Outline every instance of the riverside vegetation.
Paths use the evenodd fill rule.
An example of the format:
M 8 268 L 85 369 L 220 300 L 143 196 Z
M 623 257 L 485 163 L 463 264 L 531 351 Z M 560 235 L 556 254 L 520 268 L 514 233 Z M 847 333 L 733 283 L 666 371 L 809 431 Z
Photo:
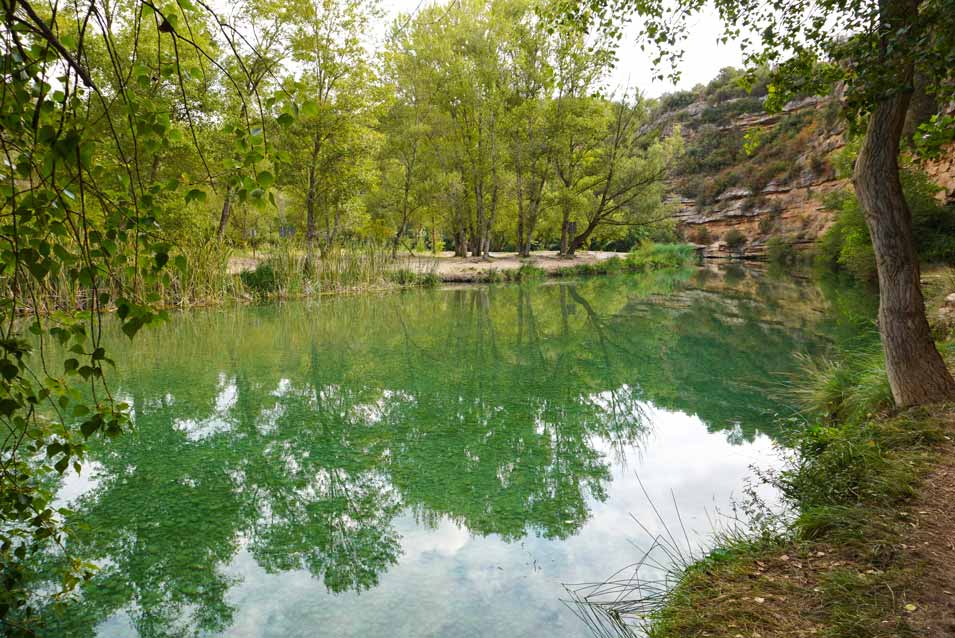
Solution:
M 729 635 L 766 635 L 811 633 L 848 638 L 862 636 L 944 635 L 950 628 L 945 596 L 932 588 L 946 589 L 949 559 L 919 545 L 945 544 L 946 527 L 934 531 L 923 522 L 929 511 L 946 508 L 945 491 L 932 490 L 926 499 L 926 478 L 941 465 L 948 468 L 955 408 L 952 404 L 905 410 L 894 409 L 881 350 L 855 345 L 835 360 L 808 360 L 794 382 L 794 401 L 803 408 L 799 416 L 787 422 L 787 446 L 795 451 L 786 468 L 762 477 L 781 491 L 789 510 L 762 514 L 755 525 L 718 534 L 713 548 L 705 557 L 675 576 L 676 586 L 648 617 L 649 636 L 664 638 L 708 633 L 719 626 Z M 946 277 L 932 277 L 933 300 L 948 290 Z M 955 345 L 947 335 L 940 345 L 951 365 L 955 360 Z M 935 480 L 947 483 L 944 471 Z

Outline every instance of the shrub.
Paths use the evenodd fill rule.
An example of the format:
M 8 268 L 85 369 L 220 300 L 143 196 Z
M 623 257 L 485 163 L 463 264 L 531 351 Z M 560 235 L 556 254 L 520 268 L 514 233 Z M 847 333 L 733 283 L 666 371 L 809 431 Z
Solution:
M 832 270 L 845 270 L 858 280 L 872 282 L 876 281 L 876 265 L 870 237 L 862 208 L 854 194 L 847 190 L 829 196 L 823 204 L 827 209 L 835 212 L 835 222 L 822 237 L 818 245 L 816 261 L 819 266 Z M 911 167 L 905 167 L 902 173 L 902 181 L 906 198 L 912 213 L 913 234 L 919 256 L 925 262 L 950 264 L 955 263 L 955 218 L 950 207 L 941 204 L 934 198 L 939 189 L 925 174 Z
M 389 277 L 392 282 L 401 286 L 419 286 L 432 287 L 440 283 L 440 279 L 434 272 L 428 272 L 420 273 L 407 269 L 396 269 L 390 273 Z
M 515 270 L 507 271 L 506 278 L 511 281 L 519 282 L 523 281 L 540 280 L 546 276 L 546 272 L 542 269 L 531 264 L 525 263 Z
M 628 270 L 637 271 L 655 270 L 686 267 L 694 263 L 696 259 L 696 251 L 694 247 L 688 244 L 657 244 L 650 242 L 644 242 L 630 253 L 626 259 L 626 266 Z
M 691 235 L 691 239 L 694 243 L 708 245 L 713 242 L 712 234 L 706 226 L 700 226 L 699 228 L 695 229 Z
M 745 236 L 739 230 L 734 228 L 728 231 L 723 238 L 723 240 L 726 244 L 729 250 L 733 252 L 738 252 L 746 245 L 747 241 Z
M 759 232 L 764 235 L 769 234 L 775 227 L 776 222 L 774 218 L 770 217 L 764 217 L 759 220 L 758 226 Z
M 266 296 L 274 292 L 278 289 L 278 278 L 276 275 L 276 271 L 271 261 L 266 261 L 258 264 L 254 270 L 243 271 L 240 275 L 240 279 L 247 290 L 257 295 Z

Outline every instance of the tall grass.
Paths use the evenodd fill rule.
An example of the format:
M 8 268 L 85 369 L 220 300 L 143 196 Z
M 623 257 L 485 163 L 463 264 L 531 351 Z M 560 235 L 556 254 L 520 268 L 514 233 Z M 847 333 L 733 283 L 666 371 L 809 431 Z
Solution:
M 166 275 L 155 292 L 164 305 L 187 306 L 215 303 L 222 300 L 237 297 L 242 289 L 239 283 L 228 271 L 232 249 L 212 237 L 202 239 L 193 239 L 182 241 L 177 244 L 171 266 L 167 268 Z M 178 261 L 175 256 L 181 257 Z
M 416 261 L 409 264 L 398 264 L 391 257 L 389 248 L 383 244 L 364 242 L 324 249 L 317 258 L 309 262 L 304 245 L 292 242 L 283 242 L 272 247 L 266 259 L 253 270 L 244 272 L 239 276 L 247 293 L 261 297 L 296 297 L 327 293 L 387 288 L 396 286 L 433 285 L 437 283 L 434 262 Z
M 798 354 L 800 361 L 799 370 L 791 377 L 788 393 L 802 412 L 812 418 L 820 418 L 829 423 L 856 423 L 884 411 L 894 405 L 886 371 L 884 355 L 880 345 L 875 345 L 844 353 L 836 359 L 814 358 Z
M 555 276 L 571 276 L 609 274 L 625 272 L 640 273 L 664 270 L 676 270 L 691 267 L 699 262 L 694 246 L 687 244 L 662 244 L 651 242 L 644 242 L 637 247 L 623 258 L 614 257 L 604 260 L 557 269 Z
M 644 242 L 632 251 L 625 259 L 628 269 L 642 271 L 685 267 L 697 263 L 697 253 L 695 247 L 689 244 L 662 244 L 650 242 Z
M 241 283 L 227 271 L 232 250 L 211 236 L 187 238 L 176 242 L 169 252 L 169 261 L 158 277 L 147 282 L 138 274 L 134 258 L 130 257 L 125 267 L 109 271 L 101 270 L 97 273 L 95 285 L 78 285 L 75 278 L 65 276 L 62 271 L 54 270 L 41 280 L 19 277 L 0 277 L 0 293 L 12 298 L 14 289 L 18 290 L 17 297 L 24 299 L 28 304 L 21 312 L 36 310 L 44 315 L 58 310 L 82 310 L 92 307 L 93 295 L 107 295 L 113 303 L 122 296 L 142 298 L 164 306 L 188 306 L 212 303 L 239 296 L 242 290 Z M 129 256 L 135 255 L 135 246 L 119 247 Z

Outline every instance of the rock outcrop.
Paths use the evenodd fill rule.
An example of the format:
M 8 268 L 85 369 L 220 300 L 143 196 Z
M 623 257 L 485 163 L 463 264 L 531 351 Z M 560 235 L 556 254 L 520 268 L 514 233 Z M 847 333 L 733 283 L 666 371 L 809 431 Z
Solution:
M 674 214 L 682 236 L 700 246 L 704 257 L 758 259 L 765 258 L 768 240 L 776 237 L 797 250 L 809 250 L 832 223 L 834 214 L 823 205 L 827 195 L 853 187 L 849 179 L 837 176 L 830 160 L 845 144 L 845 134 L 840 128 L 823 126 L 824 109 L 832 106 L 832 98 L 805 98 L 786 105 L 781 113 L 751 113 L 734 118 L 732 123 L 719 126 L 721 131 L 731 132 L 770 131 L 788 114 L 805 113 L 815 121 L 808 140 L 794 139 L 804 142 L 797 159 L 783 177 L 773 179 L 757 192 L 746 186 L 729 186 L 708 203 L 702 205 L 698 199 L 681 195 L 678 179 L 672 182 Z M 941 158 L 921 163 L 924 171 L 945 190 L 939 196 L 955 204 L 955 144 L 950 144 Z M 724 238 L 735 229 L 745 240 L 732 251 Z M 704 111 L 706 104 L 694 104 L 682 110 L 685 118 Z

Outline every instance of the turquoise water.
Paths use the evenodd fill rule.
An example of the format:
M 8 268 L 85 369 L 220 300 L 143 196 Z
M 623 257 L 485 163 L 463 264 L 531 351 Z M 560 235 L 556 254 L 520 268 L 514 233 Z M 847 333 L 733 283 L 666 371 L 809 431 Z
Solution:
M 189 312 L 130 341 L 114 335 L 110 354 L 121 363 L 111 387 L 134 411 L 135 431 L 107 443 L 97 443 L 82 475 L 66 477 L 58 498 L 76 511 L 69 521 L 78 530 L 73 549 L 101 567 L 62 609 L 46 613 L 49 636 L 587 636 L 586 627 L 562 604 L 563 584 L 600 580 L 639 557 L 638 547 L 664 528 L 649 506 L 647 494 L 670 525 L 677 525 L 676 501 L 691 544 L 705 543 L 715 519 L 741 494 L 752 465 L 777 465 L 772 415 L 782 409 L 778 392 L 797 352 L 820 354 L 859 330 L 816 286 L 745 271 L 701 271 L 679 278 L 616 277 L 520 286 L 470 287 L 324 299 L 320 302 Z

